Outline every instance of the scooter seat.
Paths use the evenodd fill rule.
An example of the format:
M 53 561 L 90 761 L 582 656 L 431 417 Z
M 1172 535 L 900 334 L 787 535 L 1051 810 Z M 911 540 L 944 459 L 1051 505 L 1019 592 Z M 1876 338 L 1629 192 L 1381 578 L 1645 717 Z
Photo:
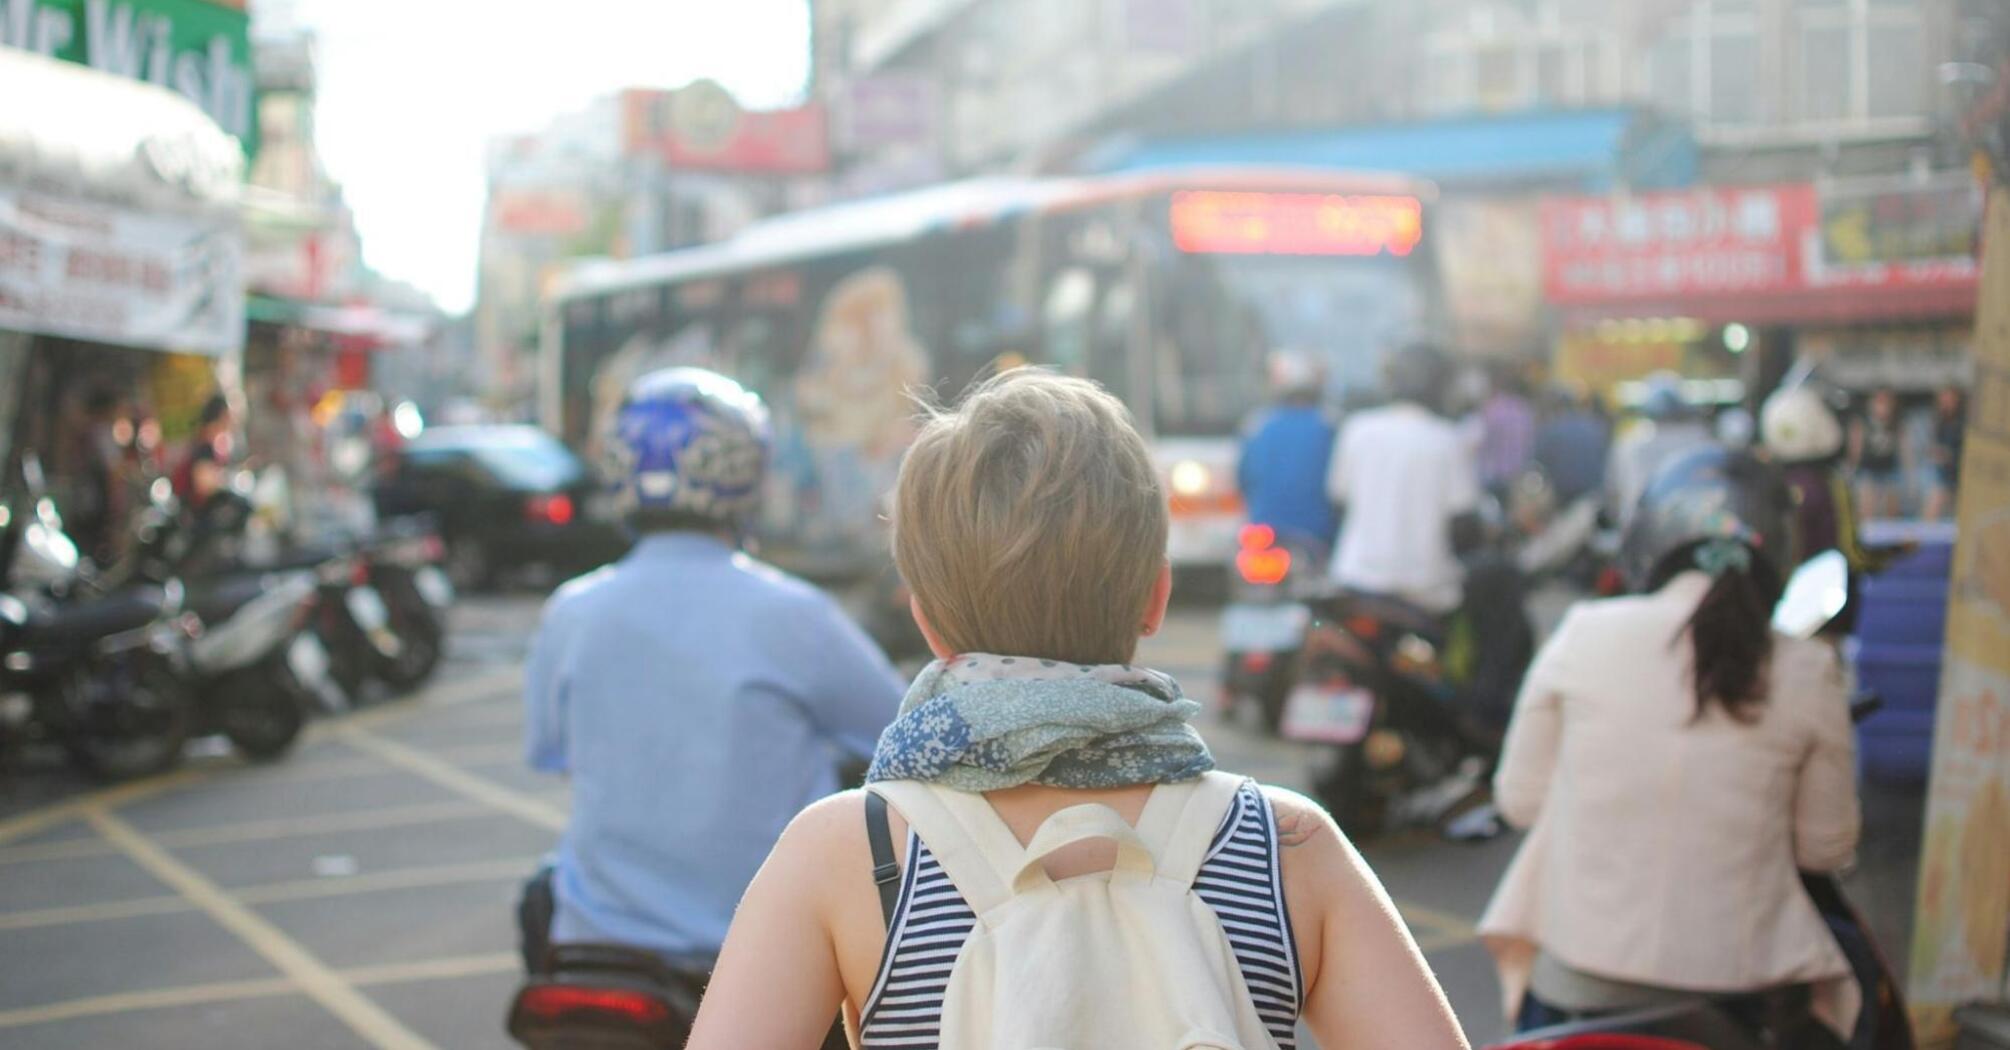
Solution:
M 165 607 L 165 598 L 161 587 L 142 586 L 125 589 L 103 597 L 58 606 L 49 610 L 32 613 L 26 625 L 26 632 L 36 645 L 62 645 L 87 642 L 144 627 L 161 615 Z
M 1342 617 L 1365 616 L 1371 617 L 1394 629 L 1421 635 L 1434 640 L 1441 636 L 1445 628 L 1444 619 L 1398 598 L 1356 591 L 1347 591 L 1337 596 L 1333 601 Z
M 237 573 L 189 584 L 187 608 L 206 624 L 216 624 L 228 618 L 267 590 L 266 573 Z

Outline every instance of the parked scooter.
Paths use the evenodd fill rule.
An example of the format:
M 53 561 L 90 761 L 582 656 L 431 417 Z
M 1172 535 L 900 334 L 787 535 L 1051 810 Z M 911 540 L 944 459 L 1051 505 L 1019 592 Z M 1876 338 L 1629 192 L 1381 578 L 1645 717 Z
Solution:
M 418 688 L 436 671 L 444 652 L 447 618 L 456 598 L 455 591 L 443 567 L 446 549 L 438 533 L 429 526 L 410 524 L 395 527 L 363 550 L 364 577 L 384 602 L 386 626 L 391 646 L 379 646 L 373 673 L 394 691 L 403 692 Z
M 243 494 L 228 488 L 211 496 L 190 523 L 184 524 L 171 501 L 159 499 L 142 513 L 138 547 L 131 571 L 136 581 L 153 582 L 181 579 L 187 584 L 187 607 L 196 624 L 188 649 L 189 688 L 197 698 L 195 732 L 221 732 L 244 754 L 256 760 L 275 759 L 290 749 L 324 690 L 329 668 L 328 652 L 306 626 L 314 608 L 319 585 L 312 570 L 266 572 L 241 570 L 237 544 L 250 511 Z
M 1528 1032 L 1490 1050 L 1790 1050 L 1835 1045 L 1835 1036 L 1818 1029 L 1802 1007 L 1767 1018 L 1762 1030 L 1756 1030 L 1704 996 L 1697 1000 Z M 1802 884 L 1848 959 L 1862 991 L 1862 1008 L 1854 1030 L 1843 1044 L 1851 1050 L 1915 1050 L 1905 1004 L 1895 970 L 1870 934 L 1868 925 L 1842 892 L 1839 880 L 1830 874 L 1802 873 Z M 1773 627 L 1785 635 L 1815 638 L 1843 609 L 1848 599 L 1848 563 L 1840 553 L 1829 550 L 1805 563 L 1790 581 L 1774 614 Z M 1851 714 L 1859 722 L 1878 708 L 1876 699 L 1856 701 Z
M 59 744 L 80 767 L 99 779 L 122 779 L 160 771 L 177 762 L 192 727 L 192 706 L 184 675 L 186 638 L 179 584 L 132 587 L 101 595 L 83 594 L 80 558 L 50 500 L 33 493 L 23 506 L 0 504 L 0 693 L 0 743 L 8 750 L 42 739 Z M 32 489 L 39 489 L 39 467 L 29 460 L 25 470 Z
M 1264 729 L 1274 734 L 1280 730 L 1287 701 L 1297 681 L 1299 657 L 1312 619 L 1311 603 L 1324 592 L 1325 545 L 1302 537 L 1279 534 L 1269 526 L 1252 524 L 1241 529 L 1230 581 L 1229 601 L 1222 614 L 1221 627 L 1225 660 L 1221 698 L 1224 713 L 1231 716 L 1252 708 Z

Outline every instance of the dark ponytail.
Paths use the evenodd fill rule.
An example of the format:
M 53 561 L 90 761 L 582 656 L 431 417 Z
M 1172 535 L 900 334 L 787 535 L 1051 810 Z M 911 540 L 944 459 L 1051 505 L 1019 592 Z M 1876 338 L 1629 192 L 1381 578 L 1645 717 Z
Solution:
M 1755 557 L 1745 566 L 1722 567 L 1684 629 L 1693 650 L 1694 722 L 1704 719 L 1714 703 L 1734 719 L 1747 724 L 1757 720 L 1759 708 L 1767 698 L 1766 673 L 1773 646 L 1770 615 L 1781 593 L 1770 567 Z M 1669 564 L 1659 583 L 1695 565 L 1698 547 L 1691 547 L 1668 559 Z

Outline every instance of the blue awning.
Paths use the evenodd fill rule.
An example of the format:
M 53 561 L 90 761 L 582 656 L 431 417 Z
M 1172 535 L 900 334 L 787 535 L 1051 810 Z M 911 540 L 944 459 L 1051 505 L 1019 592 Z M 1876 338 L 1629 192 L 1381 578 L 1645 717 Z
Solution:
M 1282 165 L 1396 172 L 1444 183 L 1564 182 L 1587 191 L 1604 191 L 1622 183 L 1637 189 L 1678 187 L 1691 183 L 1696 175 L 1697 149 L 1687 130 L 1638 110 L 1547 110 L 1410 123 L 1236 135 L 1188 137 L 1114 143 L 1092 153 L 1086 166 L 1095 171 L 1132 171 L 1196 165 Z

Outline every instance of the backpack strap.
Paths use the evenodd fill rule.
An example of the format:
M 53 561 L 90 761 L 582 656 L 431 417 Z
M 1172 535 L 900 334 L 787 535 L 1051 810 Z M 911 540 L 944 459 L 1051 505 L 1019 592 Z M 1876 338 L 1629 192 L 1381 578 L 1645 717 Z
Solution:
M 873 876 L 878 892 L 886 925 L 891 928 L 898 902 L 900 875 L 900 869 L 895 860 L 891 836 L 886 799 L 878 793 L 868 789 L 864 799 L 868 841 L 874 866 Z
M 1196 780 L 1159 786 L 1150 797 L 1137 825 L 1138 835 L 1157 861 L 1157 876 L 1184 885 L 1192 885 L 1217 833 L 1247 778 L 1212 770 Z
M 885 781 L 874 784 L 874 790 L 884 795 L 914 829 L 974 912 L 980 916 L 1011 898 L 1010 882 L 1023 865 L 1025 851 L 1009 828 L 981 795 L 952 790 L 917 781 Z

